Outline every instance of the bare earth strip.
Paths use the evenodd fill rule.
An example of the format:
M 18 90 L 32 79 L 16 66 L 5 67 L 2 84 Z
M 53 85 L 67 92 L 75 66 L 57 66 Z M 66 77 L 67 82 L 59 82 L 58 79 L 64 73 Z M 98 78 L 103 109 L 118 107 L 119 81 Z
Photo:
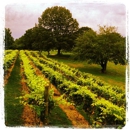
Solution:
M 23 110 L 22 117 L 22 118 L 24 122 L 24 126 L 29 127 L 33 127 L 38 126 L 39 127 L 43 127 L 43 124 L 37 116 L 34 110 L 32 108 L 31 109 L 29 105 L 25 105 Z M 23 73 L 24 71 L 22 67 L 21 68 L 21 74 L 22 80 L 21 78 L 22 91 L 25 93 L 29 93 L 29 90 L 25 81 L 25 77 Z
M 76 109 L 73 105 L 60 105 L 59 107 L 65 112 L 68 118 L 72 123 L 75 128 L 90 128 L 89 124 L 88 123 L 85 119 Z M 42 76 L 44 80 L 49 80 L 45 78 L 45 77 L 39 69 L 31 62 L 32 65 L 35 70 L 36 74 Z M 54 89 L 54 99 L 57 99 L 60 95 L 60 93 L 53 84 L 51 84 L 51 88 Z M 66 103 L 64 104 L 67 104 L 67 100 Z

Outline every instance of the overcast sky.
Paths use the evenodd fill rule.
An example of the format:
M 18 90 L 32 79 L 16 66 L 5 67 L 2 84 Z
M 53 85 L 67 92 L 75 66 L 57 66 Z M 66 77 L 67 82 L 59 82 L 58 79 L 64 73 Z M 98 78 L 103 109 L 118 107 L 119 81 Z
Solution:
M 79 23 L 79 27 L 86 26 L 90 27 L 97 32 L 99 23 L 101 26 L 106 25 L 110 26 L 114 26 L 118 27 L 118 32 L 124 36 L 125 36 L 126 32 L 126 8 L 124 4 L 118 3 L 99 3 L 98 2 L 94 3 L 72 3 L 68 2 L 54 3 L 48 2 L 48 3 L 20 4 L 17 3 L 13 4 L 9 4 L 5 6 L 5 27 L 11 29 L 12 35 L 15 39 L 20 37 L 24 34 L 26 30 L 31 28 L 35 26 L 35 23 L 38 23 L 38 17 L 40 17 L 42 13 L 47 7 L 51 7 L 56 5 L 65 7 L 71 11 L 73 18 L 77 19 L 78 23 Z

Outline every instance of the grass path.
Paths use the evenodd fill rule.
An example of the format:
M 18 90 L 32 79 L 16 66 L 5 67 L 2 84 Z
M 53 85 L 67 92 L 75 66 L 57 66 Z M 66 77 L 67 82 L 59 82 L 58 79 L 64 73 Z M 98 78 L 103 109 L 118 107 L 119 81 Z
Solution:
M 69 120 L 71 121 L 74 128 L 88 128 L 90 127 L 89 124 L 81 114 L 76 110 L 75 106 L 71 105 L 65 100 L 64 101 L 65 104 L 59 105 L 59 106 L 66 114 Z M 54 97 L 52 97 L 56 100 L 60 95 L 60 93 L 52 83 L 51 85 L 51 89 L 54 89 Z M 37 75 L 39 75 L 43 77 L 43 79 L 47 80 L 49 80 L 45 78 L 45 77 L 40 70 L 36 67 L 35 66 L 32 62 L 32 65 L 35 70 Z
M 20 118 L 22 114 L 23 108 L 23 106 L 19 103 L 19 99 L 16 98 L 21 95 L 21 91 L 20 78 L 21 80 L 20 73 L 20 62 L 18 56 L 17 58 L 12 71 L 7 83 L 4 87 L 4 91 L 5 95 L 4 96 L 5 112 L 5 125 L 10 126 L 19 126 L 23 125 L 23 120 Z

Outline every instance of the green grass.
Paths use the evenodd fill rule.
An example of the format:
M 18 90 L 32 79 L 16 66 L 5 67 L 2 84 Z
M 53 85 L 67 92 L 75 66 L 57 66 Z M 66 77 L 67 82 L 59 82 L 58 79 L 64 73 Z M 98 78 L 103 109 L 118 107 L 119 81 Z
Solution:
M 118 86 L 124 89 L 125 87 L 125 66 L 119 65 L 115 65 L 114 63 L 108 62 L 107 68 L 107 72 L 104 74 L 100 72 L 101 67 L 98 65 L 93 64 L 91 65 L 86 63 L 85 65 L 84 63 L 84 67 L 78 67 L 79 70 L 85 72 L 90 73 L 96 76 L 100 77 L 100 79 L 102 79 L 104 81 L 109 83 L 109 84 Z
M 58 127 L 64 127 L 64 128 L 68 127 L 72 127 L 72 124 L 70 120 L 69 120 L 67 116 L 62 110 L 59 106 L 55 106 L 54 109 L 53 108 L 49 116 L 49 126 Z
M 19 99 L 17 99 L 21 94 L 20 76 L 20 62 L 18 57 L 15 64 L 15 65 L 13 69 L 10 77 L 9 78 L 8 82 L 4 87 L 5 96 L 4 100 L 5 106 L 5 125 L 8 126 L 20 126 L 24 123 L 23 122 L 21 118 L 22 113 L 23 109 L 23 106 L 20 104 Z
M 83 109 L 83 103 L 82 105 L 76 106 L 76 110 L 84 117 L 87 122 L 88 120 L 89 125 L 92 125 L 92 120 L 89 114 L 86 113 Z
M 107 67 L 107 72 L 105 74 L 101 73 L 101 69 L 100 65 L 94 64 L 88 64 L 87 62 L 83 61 L 74 61 L 72 57 L 71 53 L 65 53 L 65 55 L 57 56 L 55 51 L 52 51 L 50 56 L 48 57 L 54 59 L 60 62 L 62 62 L 72 67 L 74 67 L 78 69 L 83 72 L 89 73 L 99 77 L 102 80 L 112 85 L 118 86 L 122 88 L 123 89 L 125 89 L 125 74 L 126 66 L 120 65 L 121 64 L 115 65 L 114 63 L 108 62 Z M 44 54 L 46 54 L 45 52 Z

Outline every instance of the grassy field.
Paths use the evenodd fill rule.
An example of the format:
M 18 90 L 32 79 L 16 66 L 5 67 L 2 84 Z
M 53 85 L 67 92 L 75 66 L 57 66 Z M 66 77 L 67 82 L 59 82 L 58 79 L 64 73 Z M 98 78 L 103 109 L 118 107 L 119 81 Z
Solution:
M 49 57 L 54 59 L 60 62 L 62 62 L 70 66 L 78 69 L 83 72 L 90 73 L 96 76 L 101 77 L 99 78 L 106 82 L 112 85 L 115 85 L 120 87 L 124 89 L 125 89 L 125 74 L 126 66 L 120 65 L 121 64 L 115 65 L 114 63 L 110 62 L 108 62 L 107 67 L 107 72 L 105 74 L 101 73 L 101 69 L 100 65 L 94 64 L 88 64 L 87 62 L 83 61 L 84 62 L 80 61 L 74 61 L 71 55 L 71 53 L 63 53 L 63 55 L 59 56 L 57 56 L 55 51 L 52 51 L 50 56 Z
M 65 127 L 63 128 L 68 127 L 72 127 L 72 123 L 71 122 L 67 117 L 67 115 L 63 112 L 59 106 L 55 106 L 53 110 L 51 110 L 51 112 L 49 116 L 49 126 L 58 127 L 56 126 L 61 127 Z

